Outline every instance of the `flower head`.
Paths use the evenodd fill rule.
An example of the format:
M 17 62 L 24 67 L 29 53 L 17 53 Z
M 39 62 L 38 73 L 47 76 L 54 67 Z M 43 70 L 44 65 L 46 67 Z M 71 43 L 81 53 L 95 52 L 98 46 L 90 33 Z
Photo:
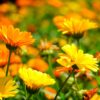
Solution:
M 14 97 L 18 91 L 17 89 L 18 87 L 15 83 L 15 81 L 10 77 L 2 77 L 4 78 L 0 78 L 0 100 L 2 100 L 2 98 Z
M 84 35 L 82 34 L 88 30 L 95 28 L 97 28 L 97 24 L 88 20 L 89 19 L 85 19 L 74 17 L 76 18 L 72 17 L 68 19 L 64 17 L 59 17 L 61 18 L 57 17 L 55 18 L 59 18 L 54 20 L 54 21 L 56 24 L 57 27 L 58 25 L 59 30 L 62 31 L 63 34 L 65 34 L 73 36 L 79 36 Z M 58 24 L 55 22 L 60 22 Z
M 33 89 L 37 89 L 44 86 L 51 85 L 55 83 L 55 80 L 51 78 L 48 74 L 40 72 L 41 71 L 37 71 L 30 68 L 22 67 L 19 69 L 19 76 L 25 83 L 29 88 Z
M 57 62 L 63 66 L 68 67 L 72 67 L 70 66 L 76 65 L 80 70 L 84 70 L 88 69 L 91 70 L 95 72 L 99 69 L 97 63 L 98 63 L 97 59 L 93 57 L 94 56 L 83 52 L 83 50 L 77 48 L 75 44 L 71 44 L 71 45 L 68 44 L 64 46 L 63 45 L 62 49 L 65 53 L 66 54 L 61 54 L 59 59 L 57 59 Z
M 25 45 L 29 45 L 33 43 L 34 41 L 34 40 L 31 35 L 31 33 L 27 32 L 19 32 L 21 31 L 17 28 L 12 27 L 14 26 L 1 26 L 0 29 L 0 40 L 1 40 L 6 43 L 6 44 L 11 46 L 14 47 L 19 47 Z

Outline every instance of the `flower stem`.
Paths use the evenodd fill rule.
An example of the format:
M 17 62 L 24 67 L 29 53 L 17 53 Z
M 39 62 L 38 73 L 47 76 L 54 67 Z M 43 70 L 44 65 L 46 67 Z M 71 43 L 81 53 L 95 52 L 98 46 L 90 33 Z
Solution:
M 57 100 L 57 97 L 62 90 L 66 83 L 72 74 L 74 72 L 72 71 L 63 83 L 62 86 L 58 91 L 54 99 L 55 100 Z
M 9 67 L 10 63 L 10 60 L 12 52 L 12 50 L 9 50 L 9 54 L 7 66 L 6 73 L 6 77 L 8 74 Z
M 54 77 L 53 73 L 52 70 L 53 72 L 52 65 L 52 58 L 50 54 L 48 56 L 48 61 L 49 67 L 48 71 L 51 76 Z

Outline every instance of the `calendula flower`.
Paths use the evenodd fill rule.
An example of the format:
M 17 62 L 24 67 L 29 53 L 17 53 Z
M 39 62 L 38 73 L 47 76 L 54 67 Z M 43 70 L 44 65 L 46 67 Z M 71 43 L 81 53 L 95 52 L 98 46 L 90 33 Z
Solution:
M 95 72 L 99 69 L 97 63 L 98 63 L 97 59 L 93 57 L 94 56 L 83 52 L 83 50 L 77 48 L 75 44 L 71 44 L 71 45 L 68 44 L 64 46 L 63 45 L 62 49 L 65 53 L 66 54 L 61 54 L 59 59 L 57 59 L 57 62 L 63 66 L 68 67 L 73 67 L 71 66 L 75 65 L 81 70 L 85 71 L 87 69 L 91 70 Z
M 14 97 L 18 92 L 17 87 L 18 89 L 18 85 L 16 85 L 15 81 L 10 77 L 2 77 L 4 78 L 0 78 L 0 100 L 2 100 L 4 98 Z
M 74 18 L 74 17 L 72 17 L 68 19 L 67 18 L 62 17 L 63 19 L 62 19 L 59 21 L 59 18 L 58 18 L 58 21 L 57 21 L 57 19 L 54 20 L 56 21 L 55 23 L 56 23 L 56 26 L 58 26 L 59 30 L 62 31 L 63 34 L 69 35 L 69 36 L 80 37 L 83 36 L 84 33 L 88 30 L 92 29 L 97 28 L 97 24 L 93 22 L 88 20 L 88 19 L 76 18 L 76 17 Z M 57 23 L 56 22 L 60 22 L 58 23 L 59 25 L 57 25 Z
M 34 69 L 38 70 L 42 72 L 45 72 L 48 68 L 48 64 L 45 62 L 46 61 L 41 58 L 36 58 L 34 59 L 30 59 L 27 64 L 29 64 L 27 65 Z M 39 62 L 39 63 L 38 64 L 38 62 Z
M 1 40 L 6 43 L 6 44 L 11 46 L 12 47 L 19 47 L 25 45 L 29 45 L 33 43 L 34 42 L 34 38 L 33 40 L 31 33 L 27 32 L 19 32 L 21 31 L 17 28 L 14 28 L 14 27 L 10 25 L 11 26 L 1 26 L 0 29 L 0 40 Z
M 54 100 L 54 98 L 57 92 L 54 88 L 49 87 L 45 87 L 44 90 L 45 96 L 47 99 L 48 100 Z
M 28 88 L 29 87 L 31 89 L 37 89 L 41 87 L 49 85 L 53 85 L 55 82 L 55 80 L 51 78 L 48 74 L 40 72 L 41 71 L 37 71 L 30 68 L 22 67 L 19 69 L 19 77 L 24 81 Z

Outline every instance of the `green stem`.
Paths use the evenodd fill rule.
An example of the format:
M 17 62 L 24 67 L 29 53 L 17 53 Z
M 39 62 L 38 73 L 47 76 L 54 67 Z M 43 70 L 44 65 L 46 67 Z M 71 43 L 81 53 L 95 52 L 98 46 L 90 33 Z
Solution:
M 6 73 L 6 77 L 8 74 L 9 67 L 10 65 L 10 61 L 12 50 L 9 50 L 9 54 L 7 66 Z
M 52 70 L 53 72 L 52 65 L 51 58 L 52 60 L 52 58 L 50 54 L 48 56 L 48 61 L 49 67 L 48 71 L 51 76 L 54 77 L 53 73 Z
M 76 39 L 77 45 L 79 48 L 80 46 L 80 39 Z
M 74 72 L 72 71 L 63 83 L 61 87 L 58 91 L 54 99 L 55 100 L 57 100 L 57 97 L 62 90 L 66 83 L 72 74 Z

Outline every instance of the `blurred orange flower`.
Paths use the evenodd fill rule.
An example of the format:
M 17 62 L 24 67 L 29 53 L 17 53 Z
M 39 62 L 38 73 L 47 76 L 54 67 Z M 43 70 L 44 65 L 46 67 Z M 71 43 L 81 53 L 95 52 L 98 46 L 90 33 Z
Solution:
M 45 97 L 49 100 L 54 100 L 54 98 L 57 92 L 54 88 L 49 87 L 45 87 L 44 89 Z
M 4 4 L 0 4 L 0 11 L 1 13 L 5 13 L 8 12 L 9 8 L 9 5 L 6 3 L 2 3 Z
M 33 40 L 31 33 L 27 32 L 19 32 L 21 31 L 17 28 L 12 27 L 14 26 L 7 26 L 9 27 L 5 26 L 1 26 L 0 29 L 0 40 L 1 40 L 6 43 L 6 44 L 11 46 L 12 47 L 19 47 L 25 45 L 29 45 L 33 43 L 34 42 L 34 38 Z
M 0 78 L 6 77 L 5 76 L 5 72 L 1 67 L 0 69 Z
M 7 64 L 8 61 L 9 51 L 4 44 L 0 44 L 0 67 L 1 67 Z M 10 63 L 20 63 L 21 62 L 21 58 L 13 53 L 12 52 Z
M 73 69 L 71 68 L 64 67 L 60 66 L 62 67 L 58 67 L 54 70 L 54 74 L 56 77 L 60 77 L 61 74 L 65 72 L 70 71 Z
M 63 2 L 62 2 L 59 0 L 48 0 L 48 2 L 47 0 L 48 4 L 53 6 L 54 7 L 58 7 L 56 8 L 63 6 Z
M 4 25 L 9 26 L 9 25 L 13 25 L 14 23 L 12 20 L 7 17 L 3 15 L 0 15 L 0 26 Z
M 19 68 L 23 66 L 23 64 L 19 63 L 21 64 L 11 64 L 9 67 L 9 72 L 11 76 L 14 76 L 18 74 Z
M 83 17 L 91 19 L 96 19 L 96 13 L 94 11 L 87 8 L 83 8 L 85 9 L 82 9 L 81 13 Z
M 33 2 L 33 0 L 16 0 L 16 4 L 19 6 L 30 6 Z
M 32 67 L 34 69 L 38 70 L 42 72 L 45 72 L 48 68 L 48 64 L 41 58 L 37 58 L 33 59 L 30 59 L 28 62 L 28 66 Z
M 98 0 L 94 0 L 92 4 L 94 9 L 97 11 L 100 11 L 100 1 Z

